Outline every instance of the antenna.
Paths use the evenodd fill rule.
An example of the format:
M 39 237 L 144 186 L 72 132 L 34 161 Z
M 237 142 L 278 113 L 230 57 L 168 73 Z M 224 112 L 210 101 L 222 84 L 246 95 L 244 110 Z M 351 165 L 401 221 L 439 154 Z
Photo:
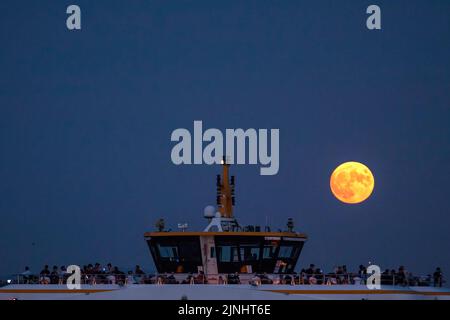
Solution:
M 163 218 L 158 219 L 155 223 L 155 227 L 158 231 L 159 232 L 163 232 L 165 229 L 165 222 Z

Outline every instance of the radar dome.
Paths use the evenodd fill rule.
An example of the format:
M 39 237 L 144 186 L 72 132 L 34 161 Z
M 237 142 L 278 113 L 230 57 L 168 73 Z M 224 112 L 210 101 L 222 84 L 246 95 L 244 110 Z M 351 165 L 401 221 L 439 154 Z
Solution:
M 204 217 L 210 219 L 215 217 L 216 209 L 214 206 L 207 206 L 206 208 L 205 206 L 204 213 Z

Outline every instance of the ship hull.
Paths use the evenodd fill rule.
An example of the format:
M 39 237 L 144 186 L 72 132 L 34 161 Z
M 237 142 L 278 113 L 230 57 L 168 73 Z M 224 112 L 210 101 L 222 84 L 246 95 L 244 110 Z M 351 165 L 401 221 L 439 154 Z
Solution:
M 81 290 L 70 290 L 64 285 L 12 285 L 0 288 L 0 300 L 9 300 L 13 299 L 24 300 L 450 300 L 450 290 L 445 288 L 419 287 L 385 286 L 378 290 L 369 290 L 365 285 L 340 285 L 336 286 L 314 285 L 262 285 L 258 286 L 244 285 L 137 285 L 121 286 L 108 285 L 82 286 Z

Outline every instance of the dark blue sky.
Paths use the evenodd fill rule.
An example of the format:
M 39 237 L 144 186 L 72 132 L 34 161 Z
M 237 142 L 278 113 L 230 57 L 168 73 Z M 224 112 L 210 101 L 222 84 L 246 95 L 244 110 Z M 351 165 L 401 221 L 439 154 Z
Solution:
M 155 220 L 163 216 L 172 229 L 179 222 L 189 222 L 192 230 L 204 228 L 203 207 L 215 203 L 215 174 L 220 172 L 220 167 L 196 166 L 174 166 L 170 160 L 172 130 L 184 127 L 192 130 L 193 120 L 202 120 L 206 128 L 280 128 L 280 173 L 274 177 L 259 176 L 259 166 L 240 166 L 231 168 L 237 176 L 237 206 L 235 212 L 242 224 L 264 224 L 267 216 L 272 226 L 284 227 L 288 217 L 294 217 L 297 228 L 310 236 L 300 260 L 301 266 L 313 262 L 327 270 L 336 264 L 347 264 L 351 269 L 369 260 L 388 268 L 403 264 L 416 273 L 432 272 L 438 264 L 450 273 L 450 187 L 450 1 L 438 1 L 165 1 L 133 0 L 20 1 L 4 0 L 0 1 L 0 274 L 18 272 L 27 264 L 36 270 L 44 264 L 83 264 L 96 261 L 128 267 L 140 262 L 147 271 L 153 264 L 142 234 L 153 229 Z M 329 191 L 329 175 L 338 164 L 350 160 L 363 162 L 373 171 L 376 181 L 375 192 L 366 203 L 352 206 L 339 203 Z M 80 5 L 83 16 L 81 32 L 69 32 L 65 27 L 66 7 L 73 3 Z M 382 31 L 367 31 L 365 10 L 372 3 L 382 8 Z

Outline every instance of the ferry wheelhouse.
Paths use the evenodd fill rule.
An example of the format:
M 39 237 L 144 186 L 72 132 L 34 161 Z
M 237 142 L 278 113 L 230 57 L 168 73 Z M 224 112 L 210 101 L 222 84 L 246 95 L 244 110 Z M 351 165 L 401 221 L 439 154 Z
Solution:
M 165 232 L 161 229 L 157 232 L 147 232 L 145 236 L 158 273 L 204 273 L 209 283 L 218 283 L 221 274 L 256 274 L 260 273 L 275 274 L 286 274 L 293 273 L 307 237 L 304 233 L 298 233 L 293 230 L 293 221 L 289 219 L 287 231 L 272 232 L 266 225 L 263 231 L 260 226 L 240 226 L 233 214 L 233 208 L 235 204 L 235 176 L 229 176 L 229 164 L 224 160 L 222 161 L 223 173 L 217 176 L 217 209 L 211 206 L 205 208 L 204 216 L 208 219 L 209 223 L 203 232 Z

